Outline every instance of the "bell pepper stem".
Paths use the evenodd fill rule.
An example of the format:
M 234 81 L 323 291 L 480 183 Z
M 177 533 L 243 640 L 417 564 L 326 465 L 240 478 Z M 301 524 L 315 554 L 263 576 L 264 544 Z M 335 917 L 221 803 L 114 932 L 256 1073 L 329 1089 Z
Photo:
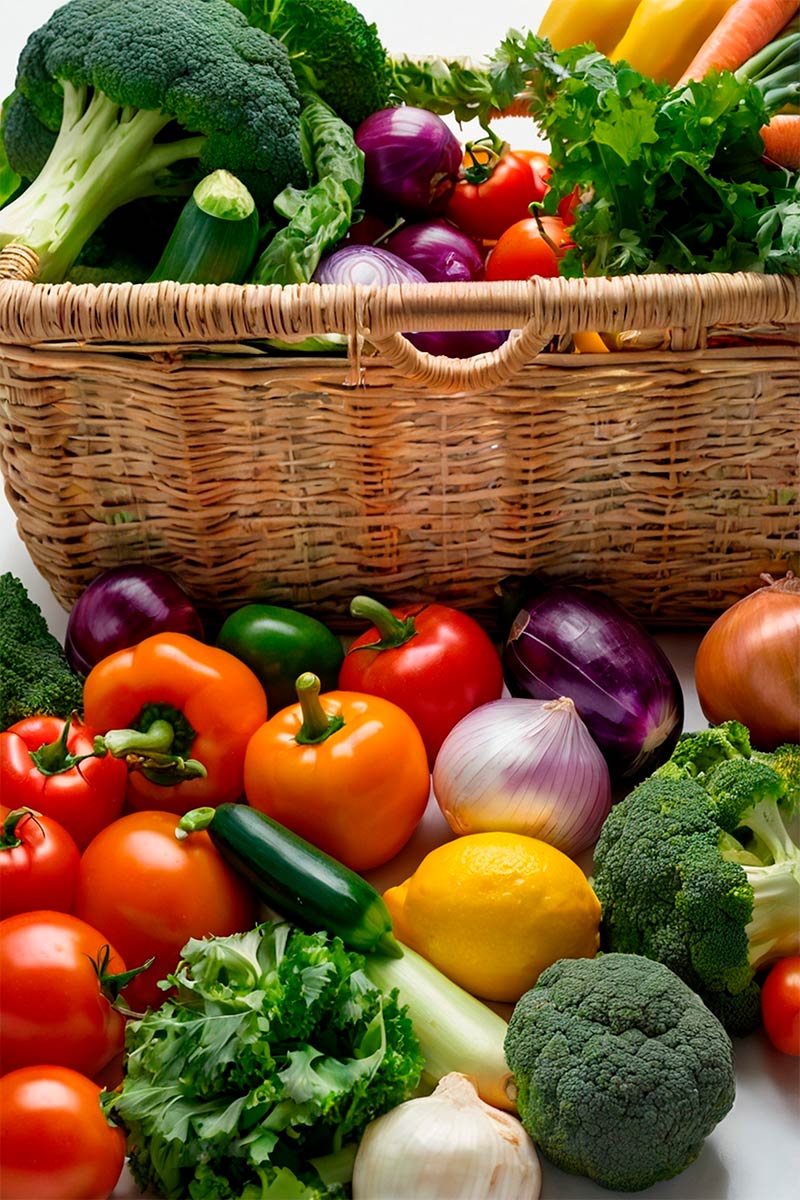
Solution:
M 202 763 L 197 760 L 170 753 L 175 735 L 173 725 L 165 719 L 158 719 L 151 722 L 146 730 L 124 729 L 111 730 L 95 739 L 95 748 L 104 747 L 113 757 L 125 759 L 130 770 L 138 770 L 153 782 L 168 786 L 191 779 L 205 777 L 207 773 Z
M 305 672 L 298 677 L 295 685 L 302 712 L 302 726 L 294 738 L 298 744 L 307 745 L 319 744 L 344 726 L 344 719 L 341 714 L 328 714 L 322 706 L 319 696 L 321 687 L 319 678 L 311 672 Z
M 372 643 L 352 647 L 351 650 L 370 649 L 378 650 L 396 648 L 404 644 L 417 634 L 414 614 L 402 619 L 394 615 L 385 605 L 370 597 L 360 595 L 351 599 L 350 612 L 353 617 L 366 619 L 375 627 L 379 635 L 379 640 Z

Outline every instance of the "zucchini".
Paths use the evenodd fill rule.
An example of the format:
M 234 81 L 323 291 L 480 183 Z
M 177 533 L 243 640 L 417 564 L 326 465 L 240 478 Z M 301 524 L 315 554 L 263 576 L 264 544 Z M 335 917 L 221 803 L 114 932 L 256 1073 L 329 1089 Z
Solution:
M 227 282 L 240 283 L 246 276 L 258 250 L 259 216 L 252 195 L 242 182 L 229 172 L 218 169 L 200 181 L 182 209 L 166 246 L 148 282 L 171 280 L 180 283 L 218 284 Z
M 280 915 L 311 931 L 324 930 L 340 938 L 346 946 L 361 953 L 376 952 L 398 958 L 404 953 L 393 935 L 390 914 L 381 896 L 365 879 L 262 812 L 244 803 L 224 803 L 214 808 L 196 809 L 182 817 L 178 826 L 178 837 L 185 837 L 195 830 L 206 829 L 223 858 L 249 883 L 260 898 Z

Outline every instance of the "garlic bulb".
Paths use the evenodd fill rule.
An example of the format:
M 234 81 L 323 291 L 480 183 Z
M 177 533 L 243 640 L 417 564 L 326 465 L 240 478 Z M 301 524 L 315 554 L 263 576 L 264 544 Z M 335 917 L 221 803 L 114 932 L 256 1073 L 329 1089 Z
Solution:
M 482 1102 L 471 1079 L 460 1073 L 450 1073 L 441 1079 L 432 1095 L 408 1100 L 369 1123 L 356 1154 L 352 1184 L 352 1200 L 538 1200 L 541 1188 L 541 1172 L 536 1148 L 518 1118 Z

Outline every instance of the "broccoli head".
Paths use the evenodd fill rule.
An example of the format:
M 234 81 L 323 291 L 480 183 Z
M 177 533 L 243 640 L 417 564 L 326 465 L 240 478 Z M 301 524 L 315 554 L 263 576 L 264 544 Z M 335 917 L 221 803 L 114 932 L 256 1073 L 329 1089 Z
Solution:
M 518 1090 L 517 1104 L 522 1123 L 544 1154 L 563 1170 L 589 1177 L 606 1188 L 627 1191 L 640 1190 L 680 1173 L 697 1158 L 706 1137 L 730 1110 L 735 1097 L 734 1064 L 730 1039 L 719 1021 L 688 986 L 664 965 L 639 955 L 609 953 L 590 959 L 561 959 L 544 971 L 533 988 L 523 995 L 512 1012 L 505 1040 L 506 1056 Z
M 60 642 L 50 632 L 41 610 L 30 597 L 22 581 L 9 572 L 0 575 L 0 729 L 4 730 L 21 719 L 40 714 L 68 718 L 72 712 L 82 710 L 82 679 L 70 668 Z
M 750 755 L 745 727 L 733 724 L 731 741 L 724 725 L 681 739 L 672 758 L 612 809 L 602 828 L 595 852 L 592 883 L 602 907 L 601 945 L 605 950 L 641 954 L 667 965 L 695 990 L 732 1034 L 745 1034 L 757 1026 L 760 1014 L 759 972 L 781 957 L 800 952 L 800 848 L 792 841 L 784 819 L 792 809 L 787 779 L 771 767 L 768 754 Z
M 250 23 L 279 39 L 287 46 L 295 73 L 302 86 L 315 92 L 348 124 L 356 126 L 373 112 L 386 106 L 389 98 L 390 80 L 389 60 L 374 23 L 369 23 L 349 0 L 230 0 L 247 18 Z
M 21 92 L 15 90 L 8 98 L 4 106 L 1 132 L 7 158 L 17 172 L 24 180 L 29 181 L 38 175 L 52 151 L 57 134 L 39 119 L 35 107 Z
M 286 185 L 306 185 L 299 133 L 300 95 L 285 45 L 253 26 L 225 0 L 69 0 L 30 36 L 19 57 L 15 88 L 31 111 L 18 110 L 18 121 L 35 119 L 56 135 L 52 150 L 31 185 L 0 212 L 0 247 L 17 240 L 38 253 L 40 281 L 62 280 L 88 238 L 115 209 L 144 196 L 188 195 L 200 177 L 222 167 L 237 175 L 252 193 L 258 206 L 266 208 Z M 7 152 L 12 169 L 19 142 L 12 123 Z M 27 153 L 19 166 L 29 168 Z

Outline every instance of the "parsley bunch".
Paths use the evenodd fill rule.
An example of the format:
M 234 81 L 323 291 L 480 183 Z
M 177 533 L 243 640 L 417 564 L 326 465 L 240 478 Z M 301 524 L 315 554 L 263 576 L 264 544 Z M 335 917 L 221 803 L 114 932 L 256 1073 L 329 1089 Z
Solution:
M 489 71 L 496 96 L 527 95 L 533 117 L 549 142 L 553 172 L 543 211 L 555 213 L 558 201 L 578 187 L 582 198 L 572 233 L 576 247 L 565 256 L 560 273 L 574 276 L 673 271 L 692 272 L 752 270 L 800 274 L 800 180 L 796 174 L 765 166 L 759 130 L 771 113 L 757 86 L 726 71 L 673 90 L 636 72 L 624 62 L 612 63 L 588 44 L 556 53 L 545 39 L 510 31 L 493 57 Z
M 102 1094 L 106 1116 L 126 1128 L 131 1171 L 141 1187 L 164 1197 L 311 1200 L 345 1194 L 341 1185 L 349 1180 L 356 1145 L 368 1121 L 409 1097 L 419 1082 L 423 1058 L 406 1012 L 370 982 L 363 970 L 363 958 L 324 933 L 306 934 L 283 922 L 266 923 L 247 933 L 187 942 L 180 965 L 164 985 L 178 989 L 160 1008 L 129 1024 L 126 1041 L 126 1076 L 120 1092 Z

